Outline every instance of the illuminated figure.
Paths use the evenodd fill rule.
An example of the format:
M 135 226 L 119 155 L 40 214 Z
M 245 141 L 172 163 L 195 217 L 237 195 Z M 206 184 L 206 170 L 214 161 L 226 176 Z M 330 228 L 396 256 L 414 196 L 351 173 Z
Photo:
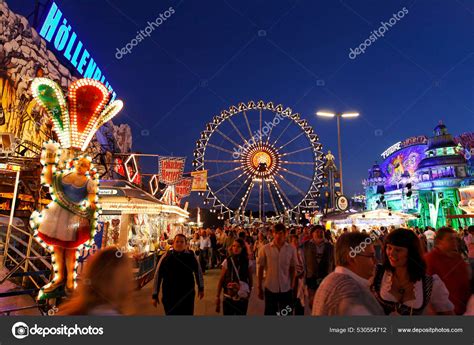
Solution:
M 42 178 L 43 185 L 48 186 L 53 200 L 42 212 L 35 211 L 31 216 L 30 223 L 40 244 L 51 251 L 54 273 L 52 281 L 41 289 L 38 298 L 42 298 L 55 291 L 65 284 L 65 292 L 70 293 L 75 287 L 75 276 L 78 253 L 83 245 L 91 245 L 96 228 L 99 209 L 97 202 L 98 179 L 90 159 L 83 154 L 98 128 L 117 114 L 123 108 L 123 103 L 117 99 L 109 104 L 110 95 L 108 89 L 100 82 L 90 79 L 80 79 L 70 84 L 67 101 L 57 83 L 45 78 L 35 78 L 32 83 L 32 92 L 35 99 L 51 118 L 54 130 L 58 136 L 60 144 L 51 141 L 44 144 L 41 159 L 43 167 Z
M 326 161 L 324 169 L 326 171 L 330 170 L 337 171 L 337 167 L 335 163 L 335 159 L 334 155 L 332 155 L 331 151 L 328 151 L 328 152 L 325 156 Z

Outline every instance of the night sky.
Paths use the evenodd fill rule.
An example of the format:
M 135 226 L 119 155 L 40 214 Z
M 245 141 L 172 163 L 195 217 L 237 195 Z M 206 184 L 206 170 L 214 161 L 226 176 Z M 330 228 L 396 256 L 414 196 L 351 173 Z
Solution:
M 300 113 L 314 128 L 326 150 L 337 152 L 336 120 L 318 119 L 313 114 L 318 110 L 348 111 L 355 110 L 362 114 L 358 119 L 345 119 L 342 123 L 345 195 L 362 191 L 361 180 L 367 176 L 367 170 L 387 147 L 412 135 L 430 135 L 439 120 L 444 120 L 452 135 L 474 130 L 473 78 L 474 64 L 473 38 L 474 30 L 474 2 L 465 0 L 447 1 L 430 0 L 392 1 L 335 1 L 232 0 L 204 1 L 56 0 L 57 4 L 125 104 L 125 109 L 113 122 L 131 124 L 135 151 L 167 155 L 188 156 L 188 172 L 196 139 L 213 116 L 232 105 L 250 100 L 264 100 L 283 104 Z M 121 48 L 170 6 L 176 12 L 121 60 L 115 58 L 117 48 Z M 349 58 L 350 49 L 358 46 L 386 21 L 405 7 L 408 13 L 353 60 Z M 33 0 L 8 0 L 9 8 L 26 16 L 34 9 Z

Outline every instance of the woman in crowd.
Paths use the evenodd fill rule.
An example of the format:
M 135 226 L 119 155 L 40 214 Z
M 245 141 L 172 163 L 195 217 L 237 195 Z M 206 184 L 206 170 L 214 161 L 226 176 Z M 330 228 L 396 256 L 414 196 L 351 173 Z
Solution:
M 198 284 L 198 295 L 201 300 L 204 296 L 204 283 L 201 269 L 194 253 L 186 249 L 187 245 L 185 235 L 181 234 L 177 234 L 174 239 L 173 244 L 173 249 L 168 251 L 160 260 L 155 271 L 154 284 L 152 298 L 152 303 L 156 308 L 159 303 L 159 296 L 161 286 L 162 288 L 162 301 L 166 315 L 194 315 L 195 285 Z
M 383 243 L 380 237 L 382 234 L 380 230 L 372 230 L 370 235 L 373 240 L 373 244 L 375 253 L 375 257 L 376 263 L 381 263 L 382 261 L 382 251 Z
M 224 297 L 222 305 L 224 315 L 246 315 L 248 307 L 249 298 L 252 285 L 252 276 L 250 272 L 248 255 L 245 243 L 242 239 L 238 238 L 233 243 L 230 250 L 231 253 L 223 263 L 221 274 L 217 287 L 216 306 L 216 312 L 220 313 L 221 297 L 221 291 L 224 290 Z
M 111 246 L 99 251 L 88 260 L 77 289 L 71 300 L 62 306 L 60 314 L 65 315 L 87 315 L 110 316 L 130 314 L 130 295 L 134 288 L 134 282 L 132 270 L 132 261 L 128 256 L 121 252 L 118 248 Z
M 200 241 L 200 237 L 198 229 L 194 234 L 192 239 L 190 240 L 189 245 L 189 249 L 194 252 L 195 256 L 199 256 Z
M 387 315 L 419 315 L 426 314 L 429 309 L 440 315 L 453 315 L 454 306 L 449 299 L 449 293 L 441 279 L 436 275 L 430 276 L 426 274 L 426 264 L 424 260 L 420 241 L 413 231 L 405 229 L 397 229 L 389 233 L 385 241 L 383 253 L 384 253 L 383 264 L 377 266 L 375 276 L 370 288 Z
M 326 241 L 332 244 L 334 244 L 334 240 L 333 235 L 331 231 L 331 230 L 327 229 L 325 233 L 325 237 Z

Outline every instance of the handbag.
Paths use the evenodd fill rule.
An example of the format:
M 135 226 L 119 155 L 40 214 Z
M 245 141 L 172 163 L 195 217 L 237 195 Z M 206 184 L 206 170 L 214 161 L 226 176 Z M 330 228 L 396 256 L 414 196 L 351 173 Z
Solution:
M 239 281 L 239 291 L 238 289 L 237 295 L 238 299 L 245 299 L 249 298 L 250 294 L 250 288 L 248 283 L 244 281 L 240 280 L 240 278 L 238 270 L 232 258 L 230 258 L 230 260 L 236 273 L 237 277 L 237 278 Z

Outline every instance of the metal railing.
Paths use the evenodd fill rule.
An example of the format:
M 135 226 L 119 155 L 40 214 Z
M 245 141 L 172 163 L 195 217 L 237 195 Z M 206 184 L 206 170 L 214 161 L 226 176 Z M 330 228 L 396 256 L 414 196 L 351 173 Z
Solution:
M 24 273 L 31 272 L 38 272 L 47 270 L 52 271 L 52 266 L 49 259 L 50 254 L 42 247 L 37 243 L 32 232 L 20 228 L 12 224 L 8 224 L 3 244 L 3 265 L 11 270 L 6 277 L 11 277 L 15 272 L 19 271 Z M 44 275 L 24 274 L 22 280 L 22 286 L 25 287 L 28 279 L 38 289 L 49 281 Z M 1 214 L 0 217 L 9 218 Z M 3 278 L 1 283 L 8 278 Z M 41 264 L 42 268 L 38 267 Z

